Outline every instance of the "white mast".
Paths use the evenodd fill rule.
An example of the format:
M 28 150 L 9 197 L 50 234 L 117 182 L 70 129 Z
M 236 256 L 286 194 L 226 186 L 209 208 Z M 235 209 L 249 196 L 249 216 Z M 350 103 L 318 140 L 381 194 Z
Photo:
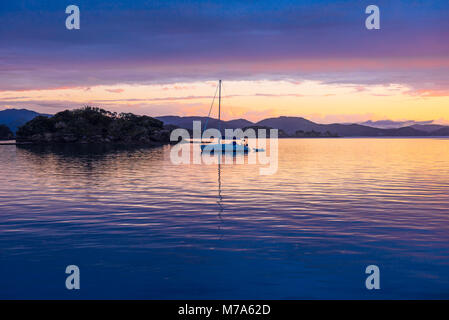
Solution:
M 218 126 L 220 134 L 219 139 L 219 145 L 221 142 L 222 135 L 221 132 L 221 90 L 222 80 L 219 80 L 219 109 L 218 122 Z

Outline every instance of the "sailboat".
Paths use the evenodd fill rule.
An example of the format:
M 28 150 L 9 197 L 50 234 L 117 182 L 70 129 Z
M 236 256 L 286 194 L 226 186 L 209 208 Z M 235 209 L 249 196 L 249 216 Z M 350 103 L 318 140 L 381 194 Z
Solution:
M 221 98 L 222 84 L 222 80 L 219 80 L 218 89 L 219 93 L 218 110 L 218 129 L 220 133 L 219 140 L 218 138 L 218 143 L 202 144 L 201 147 L 201 151 L 204 152 L 215 153 L 213 152 L 230 153 L 248 153 L 249 151 L 248 143 L 246 140 L 242 143 L 238 144 L 235 138 L 231 143 L 222 143 L 221 124 Z M 207 121 L 204 129 L 205 131 L 207 127 Z M 211 107 L 211 109 L 213 105 L 213 101 Z M 210 110 L 209 115 L 210 117 Z

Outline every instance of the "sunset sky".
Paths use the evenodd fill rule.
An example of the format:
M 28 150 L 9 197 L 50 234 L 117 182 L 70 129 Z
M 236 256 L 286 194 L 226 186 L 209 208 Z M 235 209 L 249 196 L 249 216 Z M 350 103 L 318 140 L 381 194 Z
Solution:
M 441 1 L 298 1 L 250 1 L 238 0 L 216 1 L 146 1 L 140 0 L 118 1 L 77 0 L 23 1 L 0 2 L 0 108 L 25 108 L 41 112 L 51 113 L 88 104 L 114 111 L 123 111 L 154 116 L 169 115 L 207 115 L 218 78 L 224 81 L 223 119 L 244 118 L 255 121 L 278 115 L 300 116 L 322 123 L 389 119 L 394 120 L 429 120 L 449 124 L 449 1 Z M 381 9 L 380 30 L 366 30 L 365 25 L 365 7 L 373 3 Z M 81 12 L 81 30 L 65 29 L 66 5 L 77 4 Z

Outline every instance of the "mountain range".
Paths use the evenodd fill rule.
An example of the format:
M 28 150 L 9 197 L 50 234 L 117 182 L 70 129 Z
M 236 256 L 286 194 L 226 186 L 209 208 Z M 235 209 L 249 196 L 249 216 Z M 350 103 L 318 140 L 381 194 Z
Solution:
M 6 109 L 0 111 L 0 124 L 3 124 L 9 127 L 14 134 L 20 126 L 40 115 L 49 116 L 48 114 L 41 114 L 34 111 L 29 110 L 25 109 Z
M 359 124 L 341 124 L 337 123 L 331 124 L 319 124 L 300 117 L 290 117 L 283 116 L 274 118 L 268 118 L 255 123 L 244 119 L 239 119 L 228 121 L 221 121 L 221 129 L 232 129 L 250 127 L 268 127 L 282 130 L 287 136 L 298 136 L 299 131 L 308 132 L 319 132 L 324 133 L 328 132 L 340 136 L 368 136 L 372 137 L 381 136 L 449 136 L 449 126 L 438 125 L 427 122 L 424 124 L 409 121 L 414 124 L 407 126 L 400 126 L 400 121 L 398 127 L 392 128 L 381 128 L 374 126 Z M 207 120 L 207 128 L 217 128 L 219 123 L 217 119 L 202 117 L 196 117 L 164 116 L 162 117 L 155 117 L 168 125 L 173 125 L 187 129 L 192 129 L 192 121 L 200 121 L 203 129 Z
M 319 124 L 300 117 L 294 117 L 280 116 L 282 117 L 269 118 L 256 122 L 252 122 L 245 119 L 238 119 L 227 121 L 221 120 L 221 129 L 231 129 L 253 127 L 267 127 L 281 130 L 279 136 L 304 136 L 304 133 L 310 132 L 341 136 L 354 137 L 358 136 L 363 137 L 394 136 L 449 136 L 449 126 L 433 124 L 431 120 L 422 122 L 410 121 L 397 122 L 389 120 L 375 121 L 369 121 L 361 123 L 347 124 L 333 123 L 335 124 Z M 42 114 L 26 109 L 8 109 L 0 111 L 0 124 L 5 124 L 15 133 L 17 128 L 38 115 L 51 116 L 47 114 Z M 202 128 L 207 124 L 207 128 L 218 128 L 219 123 L 218 119 L 205 117 L 191 116 L 184 117 L 180 116 L 163 116 L 154 118 L 163 121 L 165 125 L 171 125 L 191 130 L 193 121 L 201 121 Z

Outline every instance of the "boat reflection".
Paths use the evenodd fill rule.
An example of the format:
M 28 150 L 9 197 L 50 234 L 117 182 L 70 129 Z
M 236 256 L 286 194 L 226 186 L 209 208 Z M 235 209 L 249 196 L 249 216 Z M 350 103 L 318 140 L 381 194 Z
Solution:
M 218 196 L 217 200 L 218 208 L 218 217 L 220 221 L 219 226 L 218 224 L 218 229 L 220 233 L 220 236 L 219 240 L 222 240 L 223 236 L 222 229 L 222 225 L 223 221 L 222 214 L 224 210 L 223 204 L 223 200 L 221 186 L 221 163 L 218 163 Z

